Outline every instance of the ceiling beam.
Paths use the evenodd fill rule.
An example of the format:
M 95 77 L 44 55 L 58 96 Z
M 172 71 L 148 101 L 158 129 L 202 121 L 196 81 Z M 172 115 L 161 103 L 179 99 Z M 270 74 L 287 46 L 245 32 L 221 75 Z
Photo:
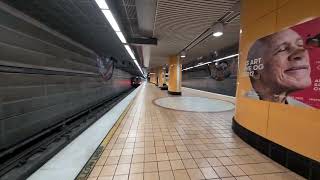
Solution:
M 140 37 L 138 38 L 128 38 L 127 40 L 129 44 L 145 45 L 157 45 L 158 39 L 156 38 L 150 38 Z

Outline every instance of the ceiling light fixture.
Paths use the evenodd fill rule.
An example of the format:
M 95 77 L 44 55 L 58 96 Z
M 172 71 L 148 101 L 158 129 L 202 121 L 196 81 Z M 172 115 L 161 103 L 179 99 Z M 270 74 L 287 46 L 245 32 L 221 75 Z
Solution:
M 144 73 L 141 68 L 132 50 L 128 44 L 127 46 L 127 42 L 126 39 L 121 31 L 119 26 L 112 13 L 109 9 L 109 8 L 105 0 L 95 0 L 95 1 L 108 21 L 111 26 L 116 33 L 121 42 L 124 44 L 125 48 L 140 71 L 143 76 L 144 76 Z
M 108 5 L 107 5 L 105 0 L 95 0 L 95 1 L 101 10 L 102 9 L 109 9 Z
M 137 60 L 136 59 L 133 52 L 130 47 L 129 45 L 124 45 L 127 51 L 133 60 Z
M 180 55 L 181 58 L 185 58 L 186 56 L 186 51 L 182 51 Z
M 127 42 L 122 32 L 116 32 L 117 36 L 118 36 L 122 43 L 126 44 Z
M 215 60 L 204 63 L 201 63 L 200 65 L 200 63 L 194 66 L 189 67 L 182 70 L 183 71 L 197 67 L 213 63 L 213 62 L 217 62 L 227 59 L 239 56 L 239 54 L 232 54 L 234 55 L 230 55 L 222 58 L 216 59 Z
M 121 31 L 117 23 L 110 10 L 102 10 L 103 13 L 112 27 L 114 31 L 118 32 Z
M 213 35 L 214 37 L 218 37 L 223 35 L 223 24 L 221 23 L 218 23 L 214 24 L 212 28 L 213 30 Z
M 134 62 L 142 74 L 144 74 L 138 62 L 136 61 L 138 60 L 134 60 Z

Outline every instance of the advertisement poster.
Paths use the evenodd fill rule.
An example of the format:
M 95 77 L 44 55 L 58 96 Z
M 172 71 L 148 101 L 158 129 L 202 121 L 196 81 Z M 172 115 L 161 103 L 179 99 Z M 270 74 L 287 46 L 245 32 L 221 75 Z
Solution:
M 289 28 L 256 40 L 250 48 L 248 53 L 245 70 L 249 77 L 252 87 L 252 89 L 245 93 L 245 97 L 253 98 L 259 100 L 281 103 L 296 106 L 316 109 L 320 109 L 320 17 Z
M 102 76 L 102 78 L 106 81 L 110 79 L 111 79 L 113 72 L 114 67 L 113 60 L 110 58 L 102 58 L 98 57 L 97 60 L 97 64 L 99 71 Z

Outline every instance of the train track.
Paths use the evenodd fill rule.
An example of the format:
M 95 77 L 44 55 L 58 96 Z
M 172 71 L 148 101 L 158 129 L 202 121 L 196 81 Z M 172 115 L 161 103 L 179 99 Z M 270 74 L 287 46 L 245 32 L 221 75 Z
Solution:
M 35 171 L 79 135 L 97 120 L 131 92 L 133 88 L 114 97 L 106 99 L 101 102 L 90 107 L 49 128 L 34 136 L 14 147 L 6 150 L 0 153 L 0 180 L 20 180 L 26 179 Z

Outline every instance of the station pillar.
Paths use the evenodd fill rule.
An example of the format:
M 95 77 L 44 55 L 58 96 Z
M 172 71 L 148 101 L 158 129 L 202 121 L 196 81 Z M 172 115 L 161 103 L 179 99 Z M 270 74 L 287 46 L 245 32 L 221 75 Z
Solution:
M 158 87 L 161 88 L 163 87 L 164 82 L 163 75 L 163 71 L 162 67 L 158 67 L 157 70 L 158 83 Z
M 182 71 L 182 66 L 180 61 L 180 57 L 175 55 L 176 56 L 170 56 L 169 61 L 169 76 L 168 89 L 168 93 L 174 95 L 181 95 L 181 89 Z

